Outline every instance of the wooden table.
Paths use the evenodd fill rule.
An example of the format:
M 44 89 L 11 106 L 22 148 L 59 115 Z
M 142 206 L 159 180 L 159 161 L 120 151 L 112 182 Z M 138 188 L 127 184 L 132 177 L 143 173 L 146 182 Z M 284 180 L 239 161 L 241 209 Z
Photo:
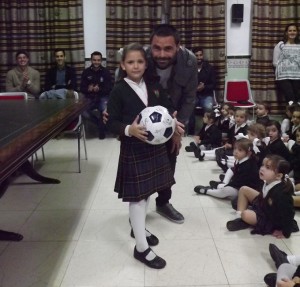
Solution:
M 0 103 L 0 198 L 6 190 L 9 176 L 18 169 L 20 169 L 32 178 L 43 183 L 60 183 L 59 180 L 42 176 L 35 171 L 27 159 L 52 138 L 59 134 L 63 130 L 83 112 L 88 106 L 88 101 L 81 99 L 77 100 L 73 99 L 67 99 L 65 100 L 1 100 Z M 23 239 L 22 235 L 10 232 L 0 230 L 0 240 L 13 240 L 18 241 Z

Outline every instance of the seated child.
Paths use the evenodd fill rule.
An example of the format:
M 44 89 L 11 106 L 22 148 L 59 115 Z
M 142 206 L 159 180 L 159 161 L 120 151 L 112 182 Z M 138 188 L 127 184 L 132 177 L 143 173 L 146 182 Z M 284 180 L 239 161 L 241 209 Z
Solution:
M 293 171 L 293 175 L 295 186 L 297 196 L 298 195 L 300 195 L 299 189 L 300 181 L 300 127 L 296 130 L 295 134 L 296 136 L 296 140 L 294 144 L 291 148 L 291 153 L 292 153 L 290 162 L 291 166 L 291 168 Z
M 215 160 L 216 158 L 218 165 L 218 157 L 221 160 L 222 155 L 232 155 L 233 153 L 233 144 L 235 140 L 235 136 L 239 133 L 241 133 L 245 135 L 247 132 L 247 110 L 245 109 L 240 109 L 240 108 L 235 111 L 235 113 L 234 117 L 235 123 L 229 130 L 228 137 L 228 141 L 221 147 L 214 150 L 206 151 L 202 151 L 198 154 L 194 155 L 199 158 L 200 161 L 203 161 L 205 159 L 211 160 Z M 225 172 L 227 170 L 227 166 L 226 168 Z
M 213 111 L 208 111 L 204 113 L 203 122 L 204 123 L 199 133 L 199 135 L 194 137 L 194 142 L 191 142 L 190 145 L 185 148 L 188 152 L 192 151 L 196 152 L 198 149 L 205 150 L 210 150 L 221 146 L 222 136 L 221 132 L 215 123 L 216 123 L 217 119 L 217 114 Z
M 224 103 L 221 107 L 220 114 L 221 112 L 221 116 L 219 118 L 217 125 L 220 130 L 221 130 L 222 136 L 222 141 L 226 141 L 228 139 L 228 135 L 229 129 L 233 124 L 232 123 L 231 118 L 234 114 L 234 108 L 231 104 L 227 103 Z
M 220 198 L 230 197 L 228 198 L 232 199 L 238 196 L 238 191 L 242 186 L 247 185 L 253 188 L 260 189 L 263 183 L 259 178 L 258 167 L 256 160 L 252 155 L 253 151 L 252 150 L 253 146 L 251 140 L 244 138 L 237 140 L 234 144 L 234 149 L 233 153 L 235 158 L 235 167 L 227 169 L 223 182 L 225 183 L 218 184 L 217 182 L 213 181 L 210 182 L 210 187 L 207 187 L 199 185 L 194 188 L 194 191 L 199 194 L 205 194 Z
M 261 125 L 266 126 L 270 120 L 269 117 L 270 109 L 270 105 L 266 102 L 259 102 L 257 103 L 256 104 L 256 123 L 263 124 Z
M 287 140 L 289 140 L 290 139 L 295 141 L 296 139 L 296 131 L 300 126 L 300 107 L 296 107 L 293 112 L 292 115 L 291 121 L 292 125 L 291 124 L 290 128 L 287 133 L 288 137 Z
M 287 175 L 291 165 L 283 158 L 277 155 L 268 155 L 263 161 L 263 163 L 259 171 L 260 178 L 265 182 L 261 192 L 250 187 L 244 186 L 239 190 L 237 209 L 237 214 L 240 218 L 234 220 L 228 221 L 226 226 L 229 231 L 235 231 L 245 229 L 249 227 L 253 227 L 252 234 L 260 234 L 262 235 L 271 234 L 277 238 L 289 238 L 292 232 L 300 231 L 299 230 L 297 223 L 294 219 L 295 211 L 294 211 L 292 194 L 294 190 L 291 182 Z M 252 206 L 251 210 L 247 208 L 250 203 Z
M 294 104 L 293 106 L 287 105 L 285 111 L 285 117 L 282 122 L 281 125 L 281 133 L 284 137 L 287 134 L 290 128 L 292 115 L 295 108 Z

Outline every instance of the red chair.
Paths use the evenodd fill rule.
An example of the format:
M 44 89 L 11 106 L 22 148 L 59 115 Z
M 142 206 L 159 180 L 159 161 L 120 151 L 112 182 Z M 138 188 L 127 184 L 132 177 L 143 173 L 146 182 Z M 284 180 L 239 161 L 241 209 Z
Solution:
M 245 79 L 241 80 L 227 80 L 225 84 L 224 99 L 224 103 L 228 102 L 229 103 L 235 107 L 244 108 L 252 108 L 253 110 L 253 118 L 254 116 L 254 108 L 256 105 L 253 99 L 251 90 L 249 80 Z
M 4 93 L 0 93 L 0 100 L 27 100 L 28 98 L 28 96 L 26 92 L 2 92 Z

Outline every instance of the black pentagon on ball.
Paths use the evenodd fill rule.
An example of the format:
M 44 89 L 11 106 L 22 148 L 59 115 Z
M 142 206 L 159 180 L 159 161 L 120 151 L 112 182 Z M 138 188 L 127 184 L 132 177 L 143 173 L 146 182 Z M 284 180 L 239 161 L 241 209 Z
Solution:
M 149 142 L 153 141 L 154 137 L 152 133 L 149 131 L 147 131 L 148 135 L 147 134 L 147 139 Z
M 169 137 L 171 136 L 173 132 L 173 128 L 172 127 L 168 127 L 168 129 L 167 127 L 164 133 L 164 137 L 168 138 Z
M 154 112 L 150 115 L 149 116 L 149 117 L 152 123 L 156 123 L 161 122 L 162 114 L 158 112 Z

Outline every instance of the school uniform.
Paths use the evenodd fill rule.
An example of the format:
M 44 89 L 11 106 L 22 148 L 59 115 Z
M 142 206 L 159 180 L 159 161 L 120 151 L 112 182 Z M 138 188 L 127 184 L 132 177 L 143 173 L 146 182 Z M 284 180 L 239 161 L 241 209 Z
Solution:
M 241 188 L 243 186 L 247 186 L 257 190 L 261 189 L 263 185 L 263 181 L 259 178 L 259 168 L 255 159 L 255 158 L 252 157 L 248 158 L 248 157 L 243 160 L 239 161 L 241 162 L 237 162 L 233 168 L 231 168 L 233 172 L 233 176 L 229 182 L 226 186 L 230 186 L 237 189 Z
M 217 126 L 221 132 L 222 134 L 222 139 L 224 139 L 224 140 L 228 138 L 229 126 L 230 122 L 230 118 L 228 117 L 224 118 L 220 118 L 217 124 Z
M 294 176 L 295 184 L 296 184 L 300 183 L 300 144 L 296 143 L 292 146 L 291 151 L 292 153 L 291 158 L 291 162 L 290 160 L 291 167 L 294 172 Z
M 270 154 L 274 154 L 278 155 L 282 157 L 286 160 L 290 162 L 291 156 L 291 155 L 288 149 L 285 145 L 283 141 L 279 138 L 274 141 L 269 143 L 264 150 L 264 157 Z
M 289 129 L 287 133 L 289 137 L 289 139 L 291 139 L 295 141 L 296 141 L 296 131 L 300 126 L 300 125 L 294 126 L 296 125 L 292 124 Z
M 253 200 L 252 205 L 252 209 L 256 214 L 257 219 L 257 223 L 254 228 L 251 232 L 253 234 L 262 234 L 260 235 L 272 234 L 276 230 L 281 230 L 283 234 L 286 238 L 290 237 L 291 233 L 299 230 L 297 223 L 294 219 L 295 211 L 294 212 L 292 193 L 293 195 L 293 188 L 286 190 L 286 186 L 285 182 L 281 181 L 275 181 L 267 185 L 265 184 L 261 193 Z
M 214 124 L 209 125 L 205 124 L 204 123 L 199 133 L 199 136 L 201 141 L 200 145 L 204 145 L 206 149 L 213 149 L 221 146 L 222 140 L 222 136 L 221 132 L 218 127 Z
M 123 201 L 132 202 L 137 202 L 143 199 L 147 199 L 151 194 L 168 189 L 175 183 L 174 177 L 170 165 L 165 144 L 157 145 L 152 145 L 144 142 L 134 137 L 126 136 L 125 127 L 131 124 L 139 114 L 146 106 L 146 105 L 125 80 L 120 80 L 114 87 L 110 94 L 108 104 L 107 110 L 109 114 L 108 127 L 111 132 L 119 135 L 121 144 L 119 162 L 114 190 Z M 158 84 L 146 84 L 148 97 L 148 101 L 147 106 L 152 106 L 160 105 L 164 106 L 173 112 L 172 106 L 170 102 L 163 92 Z
M 265 116 L 257 116 L 256 121 L 256 123 L 262 124 L 263 126 L 267 126 L 269 124 L 270 120 L 269 116 L 267 115 L 263 115 Z

